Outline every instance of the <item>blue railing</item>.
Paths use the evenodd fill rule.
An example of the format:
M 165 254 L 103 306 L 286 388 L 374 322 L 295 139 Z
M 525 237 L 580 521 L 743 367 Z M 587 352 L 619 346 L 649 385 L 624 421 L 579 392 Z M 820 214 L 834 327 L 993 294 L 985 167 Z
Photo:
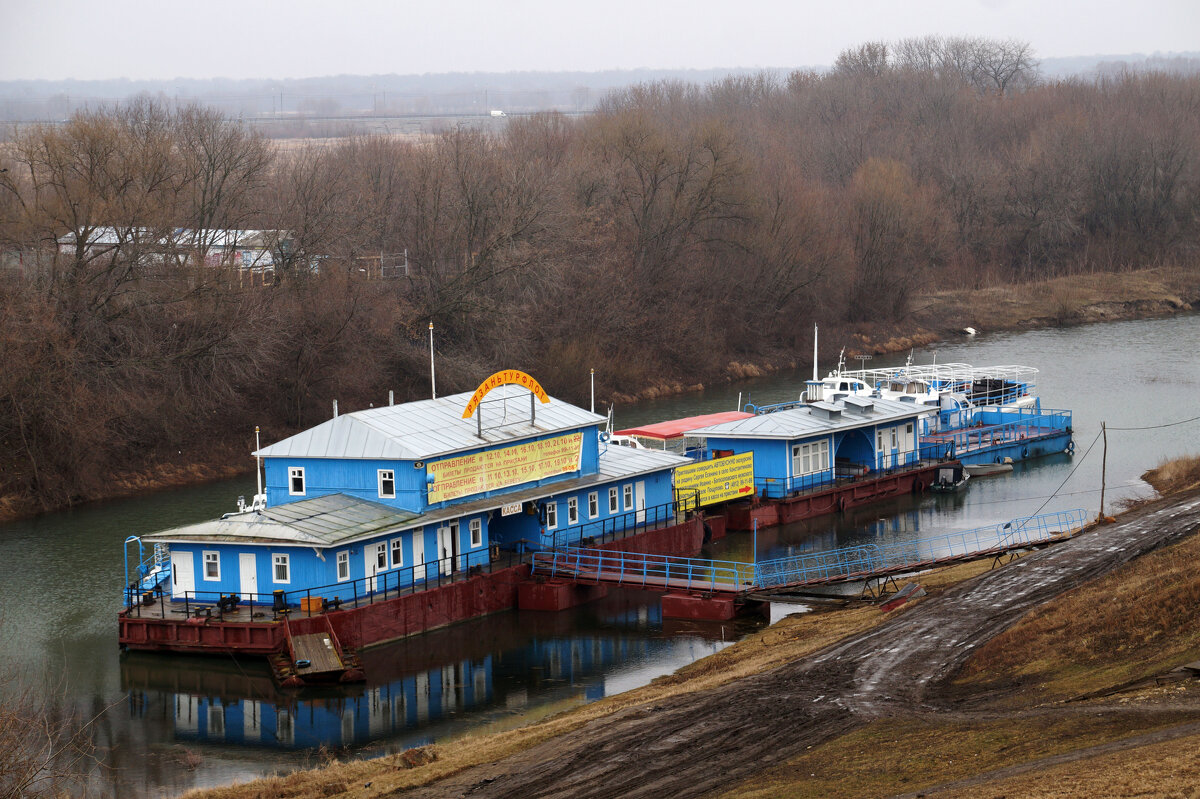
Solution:
M 914 450 L 879 453 L 879 463 L 875 465 L 836 462 L 832 469 L 809 474 L 782 478 L 766 477 L 756 477 L 754 483 L 756 491 L 765 498 L 779 499 L 807 491 L 812 491 L 869 480 L 874 480 L 882 476 L 908 471 L 921 466 L 923 461 L 938 461 L 955 457 L 952 443 L 921 442 Z
M 548 549 L 558 549 L 575 545 L 593 546 L 640 532 L 665 528 L 678 524 L 680 518 L 688 512 L 699 508 L 699 491 L 680 496 L 671 502 L 645 508 L 626 511 L 601 519 L 552 531 Z
M 975 421 L 985 424 L 997 424 L 1015 422 L 1035 423 L 1041 427 L 1046 427 L 1058 430 L 1070 430 L 1072 423 L 1072 414 L 1071 410 L 1055 409 L 1042 409 L 1034 407 L 1014 408 L 982 407 L 973 412 Z
M 568 547 L 563 549 L 536 553 L 533 562 L 533 572 L 550 576 L 566 576 L 578 579 L 589 579 L 633 587 L 653 587 L 689 590 L 734 592 L 753 588 L 755 576 L 754 564 L 731 561 L 721 561 L 577 547 Z
M 1028 414 L 1015 411 L 977 411 L 974 417 L 976 424 L 983 426 L 945 430 L 938 434 L 937 441 L 942 444 L 950 443 L 959 454 L 989 446 L 1018 443 L 1050 434 L 1068 433 L 1072 431 L 1072 416 L 1070 411 L 1058 410 L 1037 412 L 1032 408 Z
M 957 558 L 1050 541 L 1070 534 L 1082 528 L 1086 520 L 1086 511 L 1077 509 L 1015 519 L 1011 521 L 933 537 L 889 544 L 856 546 L 759 562 L 756 583 L 763 588 L 817 582 L 826 582 L 869 574 L 880 573 L 951 558 Z
M 129 536 L 124 540 L 126 606 L 130 607 L 132 603 L 137 601 L 136 597 L 148 593 L 162 595 L 161 585 L 171 578 L 171 566 L 168 549 L 162 544 L 154 544 L 150 555 L 146 555 L 144 545 L 139 536 Z M 137 543 L 137 552 L 131 578 L 130 559 L 130 543 Z
M 189 616 L 196 612 L 218 615 L 241 608 L 249 611 L 252 618 L 255 608 L 270 611 L 273 619 L 307 605 L 306 615 L 313 615 L 313 598 L 322 598 L 325 608 L 354 607 L 466 580 L 478 574 L 511 567 L 524 561 L 515 552 L 496 557 L 485 548 L 455 557 L 429 561 L 423 564 L 378 572 L 376 575 L 307 588 L 266 593 L 223 593 L 219 591 L 190 590 L 171 595 L 170 586 L 159 585 L 156 598 L 182 604 L 182 613 Z M 126 607 L 140 616 L 144 597 L 144 592 L 129 584 L 125 592 Z
M 571 547 L 537 553 L 532 564 L 534 573 L 642 587 L 677 588 L 686 590 L 743 592 L 750 590 L 839 581 L 881 574 L 946 560 L 977 556 L 1056 540 L 1082 529 L 1086 521 L 1086 511 L 1078 509 L 1021 518 L 963 531 L 906 542 L 859 545 L 750 563 L 723 561 Z

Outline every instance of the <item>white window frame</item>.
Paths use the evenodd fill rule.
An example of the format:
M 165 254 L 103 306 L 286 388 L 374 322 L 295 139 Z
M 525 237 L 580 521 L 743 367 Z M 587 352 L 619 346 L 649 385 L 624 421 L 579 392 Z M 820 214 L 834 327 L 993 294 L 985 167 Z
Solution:
M 375 550 L 375 569 L 376 573 L 388 569 L 388 542 L 382 541 L 374 544 Z
M 633 510 L 634 500 L 634 492 L 632 484 L 627 484 L 622 487 L 623 493 L 624 511 L 628 512 Z
M 403 538 L 391 538 L 390 545 L 391 568 L 403 567 L 404 563 L 403 548 Z
M 339 551 L 336 556 L 337 578 L 339 582 L 350 580 L 349 551 Z
M 597 518 L 599 514 L 598 492 L 590 492 L 588 495 L 588 518 L 593 519 Z
M 290 496 L 302 496 L 306 495 L 306 484 L 305 467 L 288 467 L 288 491 Z M 295 491 L 295 481 L 298 477 L 300 485 L 300 491 Z
M 219 551 L 209 550 L 202 551 L 203 579 L 207 581 L 218 581 L 221 579 L 220 572 L 220 556 Z M 209 568 L 210 563 L 216 565 L 216 573 L 212 576 L 209 575 Z
M 557 528 L 557 502 L 548 502 L 546 505 L 546 528 L 552 530 Z
M 829 442 L 827 439 L 792 445 L 792 463 L 793 475 L 798 477 L 821 473 L 829 470 Z
M 567 512 L 568 526 L 573 525 L 578 523 L 579 519 L 578 498 L 576 497 L 572 497 L 567 500 Z
M 481 519 L 475 518 L 469 521 L 470 543 L 470 548 L 478 548 L 482 546 L 482 523 Z
M 381 498 L 396 498 L 395 469 L 381 469 L 377 471 L 378 481 L 378 496 Z M 391 482 L 391 493 L 385 492 L 384 487 L 385 480 Z
M 620 509 L 619 502 L 619 490 L 617 486 L 611 486 L 609 489 L 609 510 L 610 514 L 614 514 L 618 513 Z
M 290 584 L 290 555 L 287 553 L 272 553 L 272 573 L 273 583 L 278 584 Z M 279 579 L 279 570 L 282 565 L 285 576 L 284 579 Z

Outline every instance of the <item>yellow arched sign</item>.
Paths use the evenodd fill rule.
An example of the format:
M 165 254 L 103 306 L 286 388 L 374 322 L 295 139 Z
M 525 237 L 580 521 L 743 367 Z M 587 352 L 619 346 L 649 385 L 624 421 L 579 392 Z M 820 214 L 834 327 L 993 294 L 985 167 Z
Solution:
M 464 411 L 461 418 L 469 418 L 474 414 L 479 404 L 485 395 L 495 388 L 508 384 L 519 385 L 527 389 L 537 397 L 544 404 L 549 402 L 549 397 L 537 381 L 526 373 L 516 370 L 502 370 L 492 375 L 480 384 L 473 394 Z

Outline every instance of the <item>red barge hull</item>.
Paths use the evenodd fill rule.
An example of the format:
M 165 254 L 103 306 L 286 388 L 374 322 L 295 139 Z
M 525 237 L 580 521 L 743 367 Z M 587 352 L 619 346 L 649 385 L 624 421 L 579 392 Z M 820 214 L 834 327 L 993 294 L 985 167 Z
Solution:
M 860 479 L 843 484 L 834 484 L 826 489 L 779 498 L 763 498 L 728 504 L 723 511 L 727 529 L 737 531 L 753 530 L 756 522 L 759 529 L 777 526 L 840 511 L 890 497 L 923 493 L 932 481 L 938 468 L 947 466 L 950 462 L 939 461 L 865 480 Z
M 286 623 L 282 620 L 183 617 L 168 602 L 158 602 L 152 610 L 142 609 L 139 614 L 125 609 L 119 615 L 119 644 L 123 649 L 177 653 L 268 656 L 286 649 L 288 631 L 293 636 L 317 633 L 331 628 L 341 646 L 354 650 L 390 642 L 467 620 L 519 607 L 520 586 L 530 580 L 530 565 L 522 564 L 472 576 L 438 587 L 309 616 L 297 611 Z M 606 549 L 661 554 L 694 554 L 701 549 L 706 537 L 704 520 L 695 518 L 681 524 L 644 532 L 596 546 Z M 725 530 L 723 518 L 709 518 L 709 538 L 723 537 Z M 544 609 L 558 609 L 552 600 Z

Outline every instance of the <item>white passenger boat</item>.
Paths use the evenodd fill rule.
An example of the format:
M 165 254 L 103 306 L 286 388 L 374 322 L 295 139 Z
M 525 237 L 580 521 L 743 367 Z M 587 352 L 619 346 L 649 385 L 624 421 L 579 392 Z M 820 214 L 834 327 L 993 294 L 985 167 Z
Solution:
M 843 349 L 837 368 L 815 386 L 811 380 L 806 400 L 831 402 L 846 396 L 871 395 L 929 406 L 933 410 L 947 410 L 943 397 L 956 397 L 961 407 L 996 406 L 1031 407 L 1038 403 L 1032 392 L 1037 368 L 1017 365 L 1004 365 L 976 367 L 963 363 L 913 365 L 911 353 L 904 367 L 845 371 Z

